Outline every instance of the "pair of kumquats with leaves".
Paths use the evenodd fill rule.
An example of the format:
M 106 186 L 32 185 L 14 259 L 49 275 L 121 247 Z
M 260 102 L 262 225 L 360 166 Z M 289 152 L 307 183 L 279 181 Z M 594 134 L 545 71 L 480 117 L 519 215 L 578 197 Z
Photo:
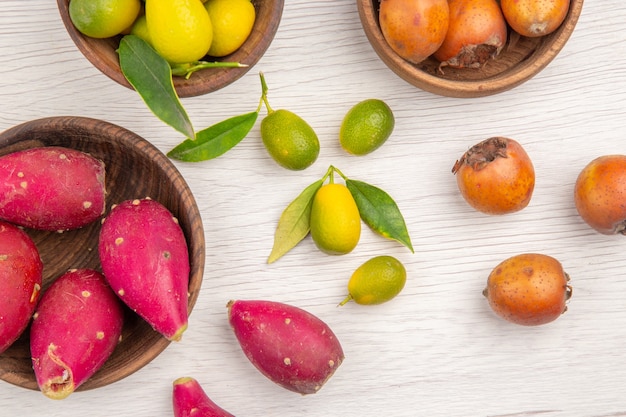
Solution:
M 281 215 L 276 229 L 273 247 L 267 261 L 272 264 L 284 255 L 310 234 L 313 241 L 322 252 L 332 255 L 342 255 L 350 253 L 359 243 L 361 232 L 361 220 L 379 235 L 399 242 L 413 252 L 411 240 L 403 217 L 397 205 L 390 195 L 380 188 L 362 181 L 349 178 L 337 168 L 331 165 L 323 177 L 306 187 L 285 209 Z M 402 263 L 392 256 L 377 256 L 368 260 L 355 270 L 348 283 L 348 295 L 339 305 L 343 305 L 352 300 L 359 304 L 380 304 L 390 300 L 400 293 L 406 283 L 406 271 Z M 339 176 L 343 183 L 335 182 L 335 175 Z

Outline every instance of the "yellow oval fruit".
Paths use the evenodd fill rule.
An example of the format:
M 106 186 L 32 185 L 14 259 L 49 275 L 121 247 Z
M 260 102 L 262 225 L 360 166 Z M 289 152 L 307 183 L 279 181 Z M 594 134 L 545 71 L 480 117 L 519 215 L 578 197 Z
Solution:
M 210 18 L 201 0 L 147 0 L 145 7 L 146 19 L 152 45 L 161 56 L 172 64 L 185 64 L 199 60 L 207 54 L 212 42 L 212 27 Z
M 222 57 L 230 54 L 239 49 L 249 36 L 252 30 L 255 20 L 256 15 L 254 6 L 250 0 L 207 0 L 204 5 L 208 13 L 211 20 L 213 32 L 213 40 L 207 55 L 218 57 Z
M 340 144 L 344 150 L 351 154 L 360 156 L 368 154 L 379 148 L 388 139 L 392 132 L 395 124 L 395 118 L 389 106 L 381 100 L 377 99 L 368 99 L 358 103 L 349 110 L 342 122 L 339 135 Z
M 312 238 L 318 248 L 327 254 L 338 255 L 347 254 L 355 248 L 360 238 L 361 226 L 359 210 L 349 190 L 344 184 L 329 183 L 321 187 L 316 193 L 313 199 L 310 218 L 310 230 Z
M 391 256 L 377 256 L 367 261 L 356 269 L 352 275 L 348 283 L 348 297 L 339 304 L 343 305 L 352 300 L 359 304 L 367 305 L 380 304 L 389 301 L 400 293 L 404 287 L 406 282 L 406 270 L 403 264 L 398 260 Z
M 147 25 L 147 21 L 145 14 L 138 17 L 132 26 L 130 34 L 137 36 L 142 39 L 149 44 L 151 44 L 150 34 Z
M 120 34 L 131 26 L 139 14 L 141 5 L 140 0 L 71 0 L 68 9 L 70 18 L 75 27 L 82 33 L 87 36 L 95 38 L 107 38 Z
M 288 169 L 295 170 L 302 170 L 308 167 L 315 162 L 319 154 L 320 146 L 318 138 L 315 132 L 308 123 L 294 113 L 283 109 L 272 111 L 261 121 L 261 137 L 266 148 L 271 157 L 280 165 Z

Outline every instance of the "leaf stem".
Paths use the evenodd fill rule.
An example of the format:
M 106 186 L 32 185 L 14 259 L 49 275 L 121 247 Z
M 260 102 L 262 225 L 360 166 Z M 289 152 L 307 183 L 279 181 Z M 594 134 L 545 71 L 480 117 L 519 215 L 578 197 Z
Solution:
M 349 294 L 345 299 L 338 304 L 338 307 L 343 306 L 349 302 L 353 299 L 352 295 Z
M 334 179 L 333 176 L 334 169 L 335 169 L 333 165 L 330 165 L 328 169 L 324 175 L 321 179 L 322 184 L 326 179 L 330 177 L 330 183 L 332 183 Z
M 345 181 L 349 180 L 348 179 L 348 177 L 343 174 L 339 169 L 333 166 L 332 165 L 333 170 Z
M 213 62 L 201 61 L 196 61 L 189 64 L 185 64 L 172 66 L 172 74 L 177 76 L 181 76 L 185 78 L 185 79 L 189 79 L 193 73 L 199 70 L 209 68 L 244 68 L 249 66 L 246 64 L 242 64 L 238 62 L 225 62 L 217 61 Z
M 264 103 L 268 112 L 268 113 L 272 113 L 274 111 L 269 104 L 267 97 L 268 88 L 263 72 L 259 72 L 260 79 L 261 81 L 262 91 L 262 95 L 261 99 Z

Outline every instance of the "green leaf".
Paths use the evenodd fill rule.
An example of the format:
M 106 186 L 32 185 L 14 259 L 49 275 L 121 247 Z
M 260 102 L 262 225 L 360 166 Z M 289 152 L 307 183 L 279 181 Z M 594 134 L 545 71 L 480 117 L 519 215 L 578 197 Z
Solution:
M 291 202 L 283 212 L 279 220 L 275 234 L 274 243 L 271 253 L 267 261 L 269 263 L 273 263 L 294 247 L 307 236 L 310 230 L 310 216 L 313 199 L 316 193 L 323 184 L 323 180 L 321 178 L 304 189 L 298 197 Z
M 189 118 L 179 99 L 174 87 L 170 65 L 145 41 L 135 35 L 126 35 L 121 39 L 118 51 L 121 70 L 125 77 L 141 97 L 149 109 L 161 120 L 189 138 L 195 138 L 195 133 Z
M 399 242 L 414 252 L 404 219 L 395 201 L 383 190 L 374 186 L 361 181 L 347 179 L 346 185 L 355 200 L 362 219 L 372 230 L 385 237 Z
M 168 152 L 167 156 L 174 159 L 189 162 L 197 162 L 215 158 L 223 154 L 232 148 L 245 138 L 256 122 L 258 115 L 258 111 L 242 114 L 244 115 L 235 116 L 220 122 L 201 131 L 196 134 L 196 139 L 187 139 Z

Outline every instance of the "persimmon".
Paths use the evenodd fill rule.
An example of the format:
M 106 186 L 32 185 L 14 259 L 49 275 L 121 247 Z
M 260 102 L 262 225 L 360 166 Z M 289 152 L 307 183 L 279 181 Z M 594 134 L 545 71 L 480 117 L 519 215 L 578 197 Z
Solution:
M 523 36 L 530 37 L 537 37 L 546 35 L 555 31 L 561 24 L 564 20 L 569 9 L 570 0 L 501 0 L 500 2 L 503 13 L 506 20 L 513 30 Z
M 506 43 L 507 37 L 507 26 L 499 4 L 494 0 L 449 0 L 450 15 L 448 31 L 442 45 L 433 55 L 443 66 L 477 68 L 498 55 Z
M 572 295 L 572 288 L 569 283 L 570 278 L 559 261 L 551 256 L 535 253 L 527 253 L 511 257 L 498 264 L 489 275 L 487 285 L 483 292 L 494 312 L 503 319 L 521 325 L 532 326 L 546 324 L 555 320 L 567 310 L 566 304 Z
M 379 20 L 382 34 L 391 49 L 404 59 L 412 63 L 419 63 L 434 53 L 442 43 L 448 29 L 449 9 L 447 0 L 381 0 L 379 11 Z
M 487 214 L 505 214 L 515 212 L 525 208 L 529 203 L 535 186 L 535 172 L 531 159 L 521 145 L 515 140 L 502 137 L 492 137 L 473 146 L 454 164 L 452 171 L 456 176 L 457 184 L 461 194 L 468 204 L 477 210 Z
M 577 177 L 574 190 L 574 198 L 577 211 L 584 221 L 595 230 L 605 235 L 619 234 L 626 235 L 626 155 L 605 155 L 594 159 L 584 167 Z

